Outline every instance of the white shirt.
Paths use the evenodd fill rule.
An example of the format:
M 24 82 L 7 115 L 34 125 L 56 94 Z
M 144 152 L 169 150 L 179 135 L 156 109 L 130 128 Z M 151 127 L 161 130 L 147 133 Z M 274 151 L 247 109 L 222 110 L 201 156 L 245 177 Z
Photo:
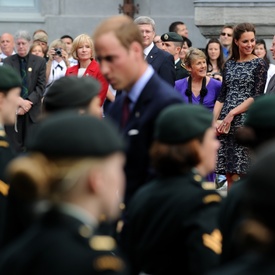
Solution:
M 146 58 L 154 46 L 154 45 L 153 41 L 150 45 L 143 50 L 145 56 L 144 57 L 145 60 Z
M 59 64 L 56 60 L 53 60 L 51 66 L 51 70 L 48 81 L 46 85 L 46 89 L 44 94 L 46 94 L 51 85 L 55 82 L 54 81 L 64 76 L 66 76 L 65 75 L 67 68 L 66 64 L 65 63 L 63 59 Z

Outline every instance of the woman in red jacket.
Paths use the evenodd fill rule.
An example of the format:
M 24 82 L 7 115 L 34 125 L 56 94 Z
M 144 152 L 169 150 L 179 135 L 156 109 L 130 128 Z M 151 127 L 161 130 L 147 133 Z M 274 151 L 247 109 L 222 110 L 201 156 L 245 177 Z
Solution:
M 94 45 L 92 40 L 90 36 L 86 34 L 81 34 L 74 39 L 72 47 L 72 54 L 74 59 L 78 60 L 78 65 L 73 66 L 67 69 L 66 74 L 68 76 L 73 75 L 77 75 L 78 77 L 91 76 L 98 80 L 101 84 L 101 89 L 99 95 L 101 102 L 101 106 L 102 106 L 106 97 L 107 92 L 108 88 L 108 83 L 100 71 L 99 65 L 95 59 L 94 54 Z

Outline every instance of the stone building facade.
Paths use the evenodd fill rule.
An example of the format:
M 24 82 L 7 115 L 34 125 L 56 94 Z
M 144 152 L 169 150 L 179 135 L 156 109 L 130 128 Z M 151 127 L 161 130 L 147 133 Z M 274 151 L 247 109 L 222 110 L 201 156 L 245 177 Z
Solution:
M 189 30 L 189 37 L 195 47 L 203 48 L 208 38 L 218 36 L 222 25 L 229 23 L 235 24 L 236 23 L 247 21 L 255 24 L 258 36 L 265 39 L 270 42 L 275 32 L 275 22 L 273 14 L 275 14 L 275 0 L 271 1 L 226 0 L 222 1 L 212 0 L 175 0 L 171 1 L 163 0 L 135 0 L 135 5 L 139 4 L 139 13 L 134 16 L 145 15 L 152 17 L 156 22 L 158 35 L 166 32 L 170 23 L 174 21 L 181 21 L 185 22 Z M 109 16 L 119 14 L 119 5 L 123 5 L 123 0 L 14 0 L 0 0 L 0 34 L 4 32 L 16 33 L 16 30 L 23 29 L 29 30 L 31 33 L 37 29 L 44 29 L 48 32 L 50 41 L 49 42 L 65 34 L 68 34 L 74 37 L 81 33 L 85 33 L 92 34 L 95 27 L 100 21 Z

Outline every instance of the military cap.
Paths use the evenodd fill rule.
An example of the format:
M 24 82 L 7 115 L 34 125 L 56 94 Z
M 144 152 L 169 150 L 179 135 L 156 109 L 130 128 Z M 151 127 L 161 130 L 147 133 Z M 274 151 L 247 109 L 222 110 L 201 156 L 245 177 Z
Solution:
M 46 34 L 42 32 L 40 32 L 36 33 L 33 37 L 33 41 L 38 41 L 48 43 L 48 38 L 47 34 Z
M 55 81 L 44 96 L 43 104 L 46 111 L 57 111 L 65 109 L 69 109 L 82 107 L 86 107 L 92 99 L 94 97 L 98 95 L 100 90 L 100 83 L 95 79 L 93 77 L 87 76 L 80 78 L 76 76 L 65 76 Z
M 255 101 L 250 107 L 247 112 L 247 115 L 244 124 L 246 126 L 259 129 L 270 128 L 275 128 L 275 95 L 266 95 L 256 99 Z
M 166 32 L 168 33 L 164 33 L 161 37 L 161 39 L 164 43 L 166 41 L 179 42 L 183 42 L 183 40 L 182 36 L 181 36 L 178 34 L 174 32 Z
M 2 65 L 4 66 L 0 66 L 0 91 L 8 91 L 13 88 L 22 86 L 22 82 L 21 78 L 17 72 L 11 67 L 7 65 Z
M 109 120 L 105 119 L 102 120 L 90 115 L 81 115 L 76 112 L 70 111 L 65 111 L 49 116 L 39 123 L 35 129 L 35 133 L 27 141 L 27 147 L 29 151 L 38 151 L 48 156 L 65 157 L 97 157 L 106 156 L 117 151 L 123 151 L 123 142 L 116 129 Z
M 154 134 L 155 138 L 161 142 L 171 144 L 175 144 L 184 143 L 192 139 L 203 135 L 206 130 L 211 127 L 212 123 L 212 113 L 204 107 L 200 105 L 184 104 L 174 104 L 164 109 L 159 115 L 156 121 Z

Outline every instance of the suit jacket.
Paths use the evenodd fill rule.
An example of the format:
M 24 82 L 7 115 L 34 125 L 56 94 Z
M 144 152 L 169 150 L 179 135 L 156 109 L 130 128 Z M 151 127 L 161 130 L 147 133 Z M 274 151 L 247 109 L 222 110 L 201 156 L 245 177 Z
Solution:
M 33 105 L 29 112 L 30 117 L 33 122 L 37 122 L 39 116 L 41 111 L 41 100 L 45 89 L 46 81 L 46 62 L 44 58 L 35 55 L 29 54 L 27 64 L 27 75 L 28 95 L 27 99 L 31 101 Z M 15 54 L 6 58 L 2 63 L 7 64 L 14 68 L 20 75 L 20 64 L 19 59 L 17 54 Z
M 128 274 L 127 267 L 118 250 L 114 239 L 107 236 L 103 236 L 99 232 L 95 233 L 96 228 L 89 224 L 85 224 L 75 217 L 62 213 L 54 209 L 44 215 L 39 222 L 34 223 L 32 227 L 22 236 L 5 249 L 3 251 L 3 256 L 0 260 L 0 273 L 14 275 L 37 274 L 46 275 L 50 274 L 55 275 L 64 274 L 73 275 L 77 274 L 81 275 L 96 274 L 119 274 L 124 275 Z
M 128 121 L 123 129 L 121 128 L 122 112 L 125 94 L 121 94 L 110 107 L 106 116 L 111 118 L 120 128 L 125 138 L 127 147 L 126 152 L 127 159 L 125 169 L 127 182 L 126 187 L 125 202 L 128 203 L 128 201 L 137 189 L 151 178 L 154 174 L 149 164 L 149 149 L 153 140 L 154 123 L 158 115 L 166 106 L 177 103 L 183 103 L 182 97 L 168 84 L 164 81 L 155 73 L 154 74 L 145 86 L 138 99 L 133 109 L 130 114 Z
M 274 94 L 275 92 L 275 73 L 271 78 L 269 82 L 267 87 L 266 94 Z
M 167 82 L 174 87 L 176 78 L 174 63 L 174 58 L 171 54 L 160 49 L 156 46 L 154 44 L 154 46 L 147 56 L 146 59 L 148 63 L 152 66 L 159 76 Z
M 109 84 L 108 83 L 104 76 L 102 74 L 100 70 L 99 64 L 94 60 L 93 59 L 87 68 L 83 76 L 91 76 L 98 80 L 101 84 L 101 89 L 99 93 L 99 96 L 101 100 L 101 106 L 103 105 L 108 89 Z M 77 75 L 78 73 L 79 68 L 79 64 L 78 64 L 67 69 L 66 74 L 67 76 L 72 75 Z

